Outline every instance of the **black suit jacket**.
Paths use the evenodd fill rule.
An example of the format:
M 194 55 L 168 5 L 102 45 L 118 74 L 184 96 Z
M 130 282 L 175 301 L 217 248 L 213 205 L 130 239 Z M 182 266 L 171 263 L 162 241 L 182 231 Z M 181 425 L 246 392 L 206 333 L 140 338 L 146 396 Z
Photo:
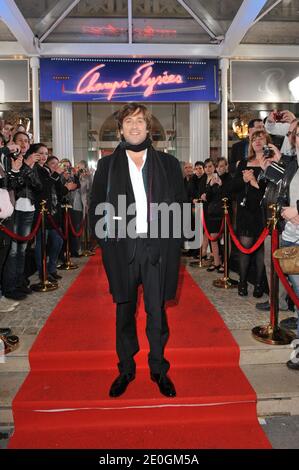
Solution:
M 119 303 L 130 301 L 128 285 L 128 277 L 129 263 L 133 260 L 136 240 L 128 237 L 120 238 L 114 238 L 98 239 L 97 234 L 97 223 L 103 223 L 101 215 L 96 215 L 96 208 L 99 203 L 103 203 L 108 200 L 107 189 L 107 185 L 109 178 L 109 169 L 116 155 L 112 154 L 99 160 L 97 170 L 94 177 L 90 203 L 90 218 L 91 228 L 101 247 L 103 262 L 109 283 L 110 290 L 114 301 Z M 182 238 L 174 238 L 171 233 L 170 238 L 164 238 L 160 236 L 156 239 L 148 239 L 150 260 L 153 264 L 160 263 L 161 285 L 161 302 L 174 298 L 176 293 L 180 258 L 180 253 L 182 242 Z M 165 171 L 169 188 L 170 199 L 167 204 L 170 205 L 175 202 L 182 204 L 184 200 L 184 184 L 181 169 L 178 160 L 174 157 L 168 154 L 161 152 L 157 152 Z M 130 204 L 135 202 L 133 190 L 130 178 L 128 166 L 127 167 L 127 184 L 126 191 L 127 201 L 126 200 L 127 209 Z M 135 215 L 127 216 L 127 225 L 131 222 Z

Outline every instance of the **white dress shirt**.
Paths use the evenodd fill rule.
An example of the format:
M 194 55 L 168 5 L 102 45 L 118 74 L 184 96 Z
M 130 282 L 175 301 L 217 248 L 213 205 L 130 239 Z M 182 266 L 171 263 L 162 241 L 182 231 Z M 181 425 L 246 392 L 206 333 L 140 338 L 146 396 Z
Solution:
M 139 171 L 133 160 L 129 156 L 128 152 L 126 152 L 128 160 L 129 169 L 130 177 L 133 189 L 136 205 L 136 234 L 147 233 L 148 228 L 147 219 L 147 197 L 144 185 L 142 170 L 145 164 L 147 156 L 147 150 L 146 148 L 143 157 L 143 164 Z

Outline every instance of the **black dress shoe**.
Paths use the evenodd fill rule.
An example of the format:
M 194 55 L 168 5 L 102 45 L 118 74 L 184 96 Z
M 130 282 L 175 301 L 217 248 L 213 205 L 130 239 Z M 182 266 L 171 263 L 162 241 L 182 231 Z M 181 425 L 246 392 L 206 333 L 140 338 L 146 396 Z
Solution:
M 10 299 L 17 300 L 22 300 L 26 298 L 27 296 L 26 294 L 18 290 L 13 290 L 15 291 L 6 292 L 4 293 L 5 297 Z
M 256 284 L 254 288 L 253 295 L 253 297 L 258 298 L 262 297 L 263 295 L 264 290 L 262 286 L 260 284 Z
M 296 330 L 297 329 L 297 325 L 298 321 L 296 317 L 289 317 L 285 319 L 280 321 L 280 326 L 287 329 L 292 329 Z
M 289 369 L 295 370 L 299 371 L 299 359 L 298 362 L 294 362 L 291 360 L 289 360 L 286 364 Z
M 158 386 L 161 393 L 162 394 L 168 397 L 175 397 L 176 395 L 176 391 L 174 385 L 170 379 L 165 375 L 155 374 L 151 373 L 151 380 L 155 382 Z
M 50 275 L 50 276 L 56 280 L 62 279 L 62 276 L 58 274 L 56 273 L 58 272 L 53 272 L 48 274 Z
M 9 328 L 0 328 L 0 336 L 7 336 L 11 334 L 11 329 Z
M 19 286 L 15 289 L 19 292 L 27 295 L 29 294 L 29 295 L 33 293 L 33 291 L 29 287 L 22 285 L 23 286 Z
M 247 284 L 246 282 L 242 282 L 240 281 L 238 285 L 238 295 L 241 296 L 246 296 L 248 295 Z
M 129 376 L 127 375 L 119 375 L 114 381 L 111 386 L 109 393 L 110 398 L 111 397 L 117 397 L 123 394 L 126 390 L 129 383 L 135 379 L 134 375 Z
M 270 304 L 268 300 L 267 301 L 258 303 L 256 305 L 256 309 L 263 311 L 270 311 Z

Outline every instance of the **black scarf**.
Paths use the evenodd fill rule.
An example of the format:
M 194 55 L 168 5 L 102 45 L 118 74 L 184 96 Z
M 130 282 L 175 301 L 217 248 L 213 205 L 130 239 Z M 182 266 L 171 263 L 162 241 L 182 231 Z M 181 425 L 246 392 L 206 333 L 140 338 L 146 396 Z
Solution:
M 132 192 L 132 188 L 126 151 L 127 150 L 138 152 L 147 149 L 147 156 L 143 171 L 148 207 L 148 224 L 152 219 L 152 215 L 150 209 L 150 204 L 155 203 L 159 204 L 163 202 L 170 203 L 169 187 L 166 172 L 159 155 L 152 145 L 152 140 L 148 136 L 141 144 L 137 145 L 130 144 L 124 140 L 121 141 L 111 157 L 111 162 L 108 175 L 107 196 L 107 201 L 114 206 L 116 215 L 117 215 L 118 195 L 127 195 Z

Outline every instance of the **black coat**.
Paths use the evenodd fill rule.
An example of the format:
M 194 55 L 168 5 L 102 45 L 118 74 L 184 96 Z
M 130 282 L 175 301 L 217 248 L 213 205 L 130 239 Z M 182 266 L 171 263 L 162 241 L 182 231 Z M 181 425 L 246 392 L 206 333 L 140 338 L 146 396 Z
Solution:
M 128 285 L 128 279 L 129 263 L 133 260 L 136 243 L 136 240 L 128 237 L 124 238 L 114 238 L 98 239 L 95 232 L 96 224 L 103 217 L 95 214 L 97 205 L 108 201 L 108 196 L 107 185 L 109 177 L 109 170 L 116 158 L 115 153 L 99 160 L 97 170 L 94 177 L 91 195 L 90 206 L 90 219 L 91 229 L 97 239 L 102 250 L 102 254 L 103 262 L 109 283 L 110 291 L 113 297 L 114 302 L 120 303 L 130 301 Z M 160 263 L 161 269 L 161 302 L 174 298 L 176 293 L 178 277 L 182 239 L 173 237 L 165 238 L 160 237 L 157 239 L 148 239 L 149 254 L 152 264 Z M 184 200 L 184 184 L 181 169 L 178 160 L 174 157 L 168 154 L 161 152 L 157 152 L 158 157 L 165 170 L 168 185 L 169 199 L 168 203 L 177 202 L 181 204 Z M 126 194 L 127 198 L 126 207 L 135 202 L 133 190 L 130 178 L 128 164 L 125 156 L 126 180 Z M 127 216 L 127 225 L 136 216 Z
M 249 139 L 247 138 L 234 143 L 231 149 L 231 153 L 228 160 L 229 168 L 229 172 L 233 175 L 235 174 L 237 166 L 237 162 L 248 159 L 247 158 L 247 156 L 249 144 Z

